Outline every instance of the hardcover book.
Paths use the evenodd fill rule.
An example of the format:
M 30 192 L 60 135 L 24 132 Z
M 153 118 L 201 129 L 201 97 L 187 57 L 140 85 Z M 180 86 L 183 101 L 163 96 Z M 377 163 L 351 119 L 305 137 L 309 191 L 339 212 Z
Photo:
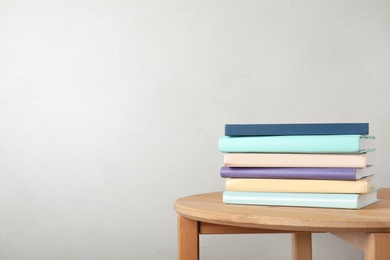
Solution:
M 231 178 L 226 179 L 226 190 L 229 191 L 263 192 L 291 192 L 314 193 L 367 193 L 374 188 L 373 175 L 359 180 L 354 181 L 344 180 L 322 180 L 300 179 L 265 179 Z
M 377 197 L 377 191 L 376 189 L 364 194 L 338 194 L 316 193 L 290 193 L 286 192 L 281 193 L 273 192 L 247 192 L 225 191 L 223 194 L 223 202 L 229 204 L 257 205 L 280 206 L 288 206 L 311 207 L 331 208 L 352 209 L 359 209 L 368 206 L 380 200 Z
M 224 136 L 219 138 L 219 148 L 220 152 L 229 153 L 360 153 L 372 151 L 374 150 L 374 136 L 360 135 L 296 135 L 294 136 L 252 136 L 238 137 Z
M 350 154 L 310 154 L 288 153 L 226 153 L 224 156 L 224 166 L 231 167 L 322 167 L 345 168 L 343 167 L 352 168 L 365 168 L 369 165 L 373 165 L 373 155 L 376 153 Z
M 369 134 L 369 123 L 299 123 L 297 124 L 225 124 L 225 135 L 230 136 L 253 136 L 276 135 L 365 135 Z
M 220 174 L 222 178 L 260 178 L 283 179 L 313 179 L 346 180 L 357 180 L 369 176 L 373 174 L 372 170 L 373 166 L 368 166 L 365 168 L 343 168 L 309 167 L 303 168 L 305 167 L 221 167 Z

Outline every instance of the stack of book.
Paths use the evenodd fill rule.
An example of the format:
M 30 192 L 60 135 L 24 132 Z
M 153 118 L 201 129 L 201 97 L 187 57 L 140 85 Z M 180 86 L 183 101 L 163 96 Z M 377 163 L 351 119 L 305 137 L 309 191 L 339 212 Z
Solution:
M 369 135 L 369 123 L 317 123 L 313 124 L 225 124 L 225 135 L 219 139 L 219 151 L 224 153 L 224 165 L 219 172 L 226 182 L 226 189 L 223 194 L 223 203 L 235 204 L 286 206 L 358 209 L 377 202 L 377 189 L 374 184 L 371 159 L 374 149 L 374 136 Z

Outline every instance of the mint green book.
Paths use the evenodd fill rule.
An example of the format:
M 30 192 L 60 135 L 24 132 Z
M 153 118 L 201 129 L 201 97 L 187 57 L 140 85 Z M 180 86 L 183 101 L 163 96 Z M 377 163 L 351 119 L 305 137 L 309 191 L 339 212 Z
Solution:
M 375 150 L 374 143 L 375 137 L 368 135 L 297 135 L 295 136 L 252 136 L 238 137 L 224 136 L 219 138 L 219 151 L 225 153 L 363 153 L 373 151 Z
M 295 193 L 287 192 L 283 193 L 275 192 L 250 192 L 228 191 L 223 191 L 223 202 L 227 204 L 255 205 L 278 206 L 312 207 L 327 208 L 355 209 L 359 209 L 368 206 L 380 200 L 377 197 L 377 188 L 368 193 L 362 194 L 346 194 L 312 193 Z

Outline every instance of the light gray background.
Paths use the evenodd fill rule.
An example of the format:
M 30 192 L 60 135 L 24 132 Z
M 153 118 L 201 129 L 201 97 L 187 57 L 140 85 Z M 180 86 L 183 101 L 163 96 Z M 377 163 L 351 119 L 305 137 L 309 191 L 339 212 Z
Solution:
M 174 199 L 187 195 L 224 189 L 224 183 L 218 174 L 223 161 L 217 147 L 218 139 L 224 132 L 224 123 L 352 122 L 369 122 L 371 133 L 377 136 L 376 171 L 378 185 L 390 187 L 388 164 L 390 148 L 389 130 L 390 92 L 390 1 L 310 1 L 215 1 L 138 0 L 120 1 L 3 1 L 0 7 L 0 259 L 10 260 L 17 259 L 155 259 L 168 260 L 177 258 L 176 214 L 173 209 Z M 201 237 L 201 259 L 290 259 L 290 235 L 236 235 Z M 314 259 L 363 259 L 363 253 L 329 234 L 317 234 L 313 236 Z

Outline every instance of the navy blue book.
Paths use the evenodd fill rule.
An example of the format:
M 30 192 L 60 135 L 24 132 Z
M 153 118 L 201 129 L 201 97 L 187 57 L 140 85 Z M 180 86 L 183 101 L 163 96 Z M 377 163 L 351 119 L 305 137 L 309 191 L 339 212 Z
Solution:
M 369 123 L 300 123 L 296 124 L 225 124 L 225 136 L 265 136 L 288 135 L 367 135 L 369 132 Z

